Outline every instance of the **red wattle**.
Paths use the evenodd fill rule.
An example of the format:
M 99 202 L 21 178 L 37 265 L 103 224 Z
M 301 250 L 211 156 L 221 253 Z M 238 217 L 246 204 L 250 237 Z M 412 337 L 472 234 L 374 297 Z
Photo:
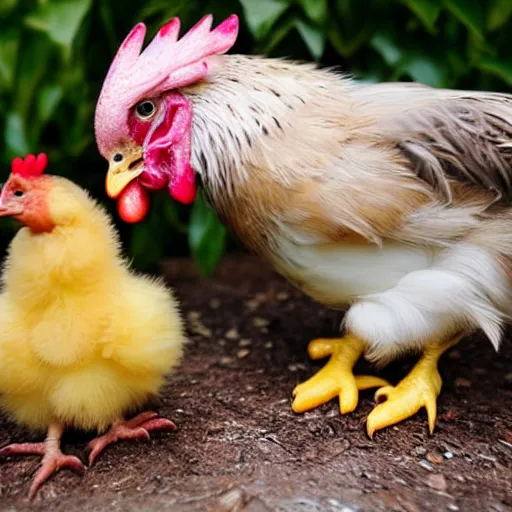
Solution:
M 173 199 L 184 204 L 190 204 L 195 200 L 196 194 L 196 186 L 194 180 L 194 174 L 192 169 L 190 166 L 181 176 L 174 178 L 172 182 L 169 185 L 169 191 Z
M 121 193 L 117 201 L 117 207 L 119 215 L 124 222 L 131 223 L 136 223 L 142 221 L 148 213 L 150 206 L 150 200 L 148 192 L 136 181 L 131 181 Z

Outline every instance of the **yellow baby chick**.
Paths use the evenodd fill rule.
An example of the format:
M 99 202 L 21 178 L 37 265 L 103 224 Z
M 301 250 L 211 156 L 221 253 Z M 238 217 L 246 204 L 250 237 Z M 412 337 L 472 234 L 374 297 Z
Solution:
M 78 458 L 64 455 L 60 448 L 60 438 L 67 427 L 96 431 L 102 435 L 90 443 L 90 464 L 107 445 L 121 439 L 148 439 L 150 431 L 176 428 L 172 422 L 152 412 L 145 412 L 128 421 L 123 419 L 158 392 L 166 375 L 180 360 L 185 339 L 177 302 L 164 284 L 134 274 L 122 259 L 118 237 L 107 214 L 81 188 L 64 178 L 43 174 L 47 161 L 46 154 L 13 160 L 12 171 L 0 195 L 0 215 L 13 217 L 25 225 L 12 240 L 3 275 L 3 289 L 0 302 L 0 406 L 17 422 L 31 429 L 48 431 L 45 443 L 13 444 L 0 450 L 0 455 L 33 454 L 43 455 L 42 464 L 30 487 L 29 498 L 33 497 L 41 484 L 63 466 L 81 472 L 85 469 Z

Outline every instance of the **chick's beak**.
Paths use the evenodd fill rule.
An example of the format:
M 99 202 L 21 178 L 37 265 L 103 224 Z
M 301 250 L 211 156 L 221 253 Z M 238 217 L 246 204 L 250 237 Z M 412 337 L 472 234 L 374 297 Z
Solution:
M 10 216 L 15 217 L 22 214 L 23 212 L 23 207 L 15 205 L 6 205 L 0 202 L 0 217 L 5 217 Z
M 20 215 L 23 211 L 22 205 L 16 205 L 10 204 L 9 200 L 5 196 L 2 189 L 0 192 L 0 217 L 13 216 Z
M 109 163 L 109 167 L 106 178 L 106 191 L 109 197 L 116 199 L 128 184 L 142 173 L 144 169 L 143 155 L 142 148 L 138 148 L 125 154 L 121 152 L 113 154 Z

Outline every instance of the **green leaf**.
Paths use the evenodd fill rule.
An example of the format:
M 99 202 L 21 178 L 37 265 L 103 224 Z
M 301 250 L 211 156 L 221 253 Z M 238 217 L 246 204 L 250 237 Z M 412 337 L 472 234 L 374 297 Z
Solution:
M 188 232 L 188 228 L 186 224 L 182 223 L 179 218 L 179 214 L 178 209 L 179 207 L 177 202 L 168 200 L 167 197 L 164 206 L 164 213 L 166 221 L 173 229 L 180 233 L 185 234 Z
M 27 34 L 24 39 L 24 44 L 19 53 L 17 66 L 18 68 L 15 83 L 17 91 L 13 98 L 14 109 L 18 112 L 27 123 L 32 114 L 33 104 L 44 77 L 51 67 L 49 64 L 51 60 L 54 48 L 51 42 L 45 38 L 39 38 L 34 34 Z M 52 74 L 56 75 L 61 70 L 57 67 L 52 69 Z
M 328 11 L 328 5 L 327 0 L 297 0 L 301 6 L 305 14 L 315 23 L 320 25 L 324 23 L 327 17 Z
M 44 125 L 53 115 L 57 107 L 63 96 L 63 88 L 57 84 L 47 84 L 42 87 L 37 98 L 37 117 L 41 125 Z
M 0 90 L 2 89 L 6 90 L 12 88 L 15 74 L 16 62 L 19 45 L 19 31 L 13 28 L 9 28 L 4 31 L 0 31 Z
M 421 55 L 415 54 L 405 59 L 399 66 L 400 71 L 407 73 L 414 81 L 434 87 L 446 87 L 448 78 L 448 73 L 446 67 L 431 57 L 426 55 Z
M 189 245 L 192 253 L 205 275 L 211 275 L 214 271 L 223 254 L 225 249 L 227 230 L 220 222 L 214 211 L 206 205 L 201 195 L 199 195 L 192 208 L 189 227 Z
M 247 24 L 251 32 L 255 39 L 259 40 L 267 35 L 275 22 L 289 7 L 289 3 L 283 1 L 273 0 L 240 0 L 243 7 Z
M 478 63 L 478 67 L 482 70 L 498 77 L 504 81 L 509 85 L 512 86 L 512 59 L 506 59 L 484 58 Z
M 132 233 L 130 251 L 135 260 L 136 265 L 141 269 L 145 269 L 149 267 L 159 260 L 162 257 L 163 253 L 161 245 L 155 235 L 151 221 L 134 225 Z
M 17 5 L 18 4 L 18 0 L 2 0 L 0 3 L 0 14 L 1 16 L 5 16 L 11 12 Z
M 27 139 L 25 127 L 22 119 L 18 113 L 11 112 L 7 115 L 5 127 L 4 138 L 9 160 L 17 156 L 24 156 L 30 152 L 30 146 Z
M 396 66 L 402 57 L 402 49 L 398 47 L 390 33 L 382 31 L 376 33 L 370 42 L 370 46 L 376 50 L 382 57 L 387 64 L 392 67 Z
M 483 40 L 485 27 L 483 3 L 478 0 L 444 0 L 444 6 L 479 39 Z
M 380 11 L 379 4 L 379 0 L 370 0 L 366 2 L 356 2 L 353 0 L 338 0 L 335 4 L 336 10 L 332 12 L 327 21 L 327 33 L 329 41 L 339 54 L 345 58 L 350 58 L 359 50 L 368 44 L 378 25 L 379 15 Z M 372 16 L 368 16 L 368 12 L 372 12 Z
M 489 31 L 493 31 L 498 29 L 505 25 L 508 21 L 512 13 L 512 0 L 489 0 L 489 6 L 488 11 L 487 22 L 486 26 Z
M 51 1 L 41 2 L 36 12 L 26 18 L 25 23 L 32 28 L 42 32 L 46 33 L 51 40 L 62 47 L 68 53 L 85 16 L 91 7 L 92 0 L 53 0 Z
M 305 23 L 301 20 L 296 20 L 296 27 L 311 53 L 316 60 L 319 60 L 323 53 L 324 52 L 326 39 L 324 31 L 318 28 Z
M 441 11 L 441 6 L 439 0 L 402 0 L 403 3 L 420 19 L 423 24 L 431 33 L 435 33 L 435 24 Z
M 290 31 L 296 27 L 296 18 L 288 18 L 285 22 L 281 24 L 274 30 L 272 32 L 265 44 L 260 47 L 257 47 L 256 50 L 258 53 L 269 54 L 290 32 Z

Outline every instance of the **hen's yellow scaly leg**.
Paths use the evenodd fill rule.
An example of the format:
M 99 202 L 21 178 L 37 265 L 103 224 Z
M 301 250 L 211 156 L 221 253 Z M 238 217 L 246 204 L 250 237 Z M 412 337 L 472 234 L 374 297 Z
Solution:
M 390 385 L 384 380 L 378 377 L 365 375 L 354 376 L 352 369 L 364 351 L 365 346 L 362 341 L 350 334 L 342 338 L 330 339 L 316 339 L 309 343 L 308 350 L 309 355 L 313 360 L 331 356 L 327 364 L 311 378 L 295 387 L 293 391 L 294 400 L 291 406 L 295 412 L 300 413 L 316 407 L 338 396 L 341 414 L 352 412 L 358 404 L 358 391 L 371 388 Z
M 426 408 L 430 433 L 434 430 L 437 412 L 437 399 L 442 386 L 442 380 L 438 370 L 438 362 L 443 353 L 460 341 L 461 335 L 443 342 L 434 343 L 426 346 L 423 355 L 407 376 L 395 387 L 387 386 L 380 388 L 375 395 L 375 400 L 380 403 L 372 410 L 367 419 L 367 432 L 370 437 L 378 430 L 395 424 L 416 414 L 422 407 Z

